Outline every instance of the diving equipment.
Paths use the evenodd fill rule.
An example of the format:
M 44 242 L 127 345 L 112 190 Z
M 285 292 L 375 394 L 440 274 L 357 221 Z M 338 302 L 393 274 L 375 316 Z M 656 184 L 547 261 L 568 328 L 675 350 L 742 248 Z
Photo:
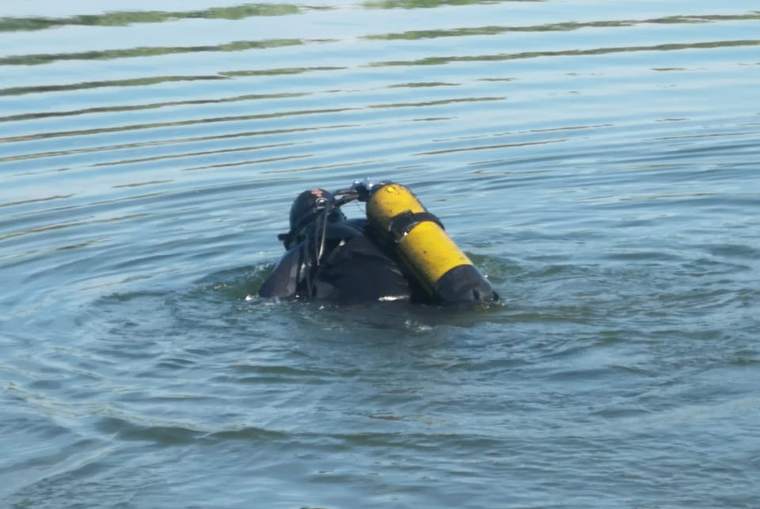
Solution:
M 274 271 L 260 289 L 260 296 L 311 298 L 342 303 L 393 300 L 406 300 L 436 304 L 466 304 L 495 302 L 499 298 L 489 283 L 448 235 L 439 219 L 427 210 L 406 186 L 390 182 L 372 183 L 365 181 L 331 193 L 323 189 L 306 190 L 295 199 L 290 212 L 290 231 L 278 236 L 288 251 Z M 341 210 L 341 206 L 354 201 L 366 202 L 366 219 L 347 220 Z
M 402 263 L 434 301 L 447 304 L 479 302 L 486 303 L 498 300 L 498 296 L 489 283 L 474 266 L 470 259 L 465 255 L 448 235 L 437 217 L 430 213 L 407 187 L 396 183 L 382 183 L 370 187 L 368 191 L 366 212 L 371 229 L 388 245 L 393 245 Z M 366 189 L 366 184 L 358 184 Z

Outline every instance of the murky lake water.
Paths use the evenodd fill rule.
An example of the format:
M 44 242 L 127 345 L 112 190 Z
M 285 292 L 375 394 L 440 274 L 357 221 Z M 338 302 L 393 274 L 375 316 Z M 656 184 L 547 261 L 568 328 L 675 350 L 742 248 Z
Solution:
M 25 2 L 6 0 L 0 6 L 0 327 L 0 505 L 11 507 L 265 507 L 269 508 L 442 507 L 758 507 L 760 467 L 760 7 L 755 1 L 511 1 L 425 0 L 244 4 L 223 0 Z M 276 234 L 286 229 L 289 202 L 304 188 L 337 189 L 363 177 L 394 179 L 411 186 L 491 279 L 505 303 L 490 310 L 462 314 L 392 305 L 343 308 L 248 300 L 281 254 Z

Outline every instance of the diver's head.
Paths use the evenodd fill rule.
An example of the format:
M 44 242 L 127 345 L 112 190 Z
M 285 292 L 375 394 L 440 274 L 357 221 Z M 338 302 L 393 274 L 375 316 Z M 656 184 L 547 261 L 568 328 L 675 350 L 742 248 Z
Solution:
M 290 230 L 288 234 L 279 236 L 288 250 L 293 243 L 303 236 L 308 227 L 324 214 L 327 214 L 326 219 L 331 222 L 342 221 L 345 217 L 338 207 L 335 206 L 335 200 L 333 194 L 321 188 L 317 188 L 300 193 L 294 201 L 290 210 Z

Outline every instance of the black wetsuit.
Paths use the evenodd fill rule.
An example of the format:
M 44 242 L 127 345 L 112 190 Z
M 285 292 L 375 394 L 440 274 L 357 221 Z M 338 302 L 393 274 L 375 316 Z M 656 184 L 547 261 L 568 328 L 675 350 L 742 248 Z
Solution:
M 316 254 L 319 250 L 315 224 L 300 242 L 289 249 L 272 273 L 260 288 L 259 295 L 263 297 L 296 297 L 319 300 L 343 304 L 403 300 L 416 300 L 420 293 L 405 275 L 397 262 L 377 245 L 366 232 L 366 220 L 352 220 L 328 223 L 325 231 L 324 252 L 318 263 Z

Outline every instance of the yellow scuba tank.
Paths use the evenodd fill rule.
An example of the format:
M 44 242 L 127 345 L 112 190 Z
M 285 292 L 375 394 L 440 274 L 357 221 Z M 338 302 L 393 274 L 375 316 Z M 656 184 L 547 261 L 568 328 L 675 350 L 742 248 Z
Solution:
M 396 183 L 374 185 L 367 200 L 367 215 L 370 226 L 385 242 L 392 241 L 402 263 L 434 301 L 444 303 L 488 302 L 498 300 L 498 296 L 484 277 L 479 273 L 470 260 L 449 237 L 437 217 L 430 213 L 407 187 Z

